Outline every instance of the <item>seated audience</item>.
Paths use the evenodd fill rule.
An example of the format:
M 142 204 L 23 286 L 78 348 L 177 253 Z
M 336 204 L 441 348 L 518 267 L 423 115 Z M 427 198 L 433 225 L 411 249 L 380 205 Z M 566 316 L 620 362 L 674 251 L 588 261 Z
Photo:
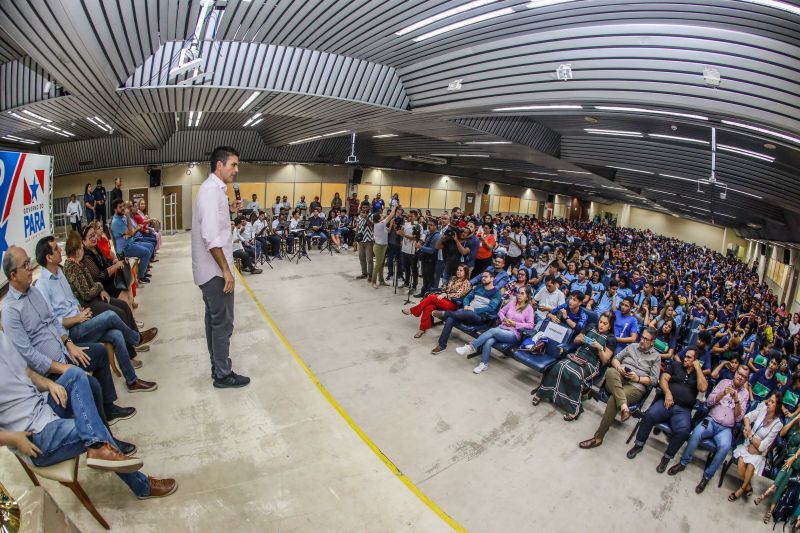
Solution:
M 638 337 L 639 323 L 632 313 L 634 303 L 632 297 L 624 297 L 619 304 L 619 309 L 615 311 L 615 332 L 617 343 L 617 349 L 619 350 L 624 348 L 628 345 L 636 342 Z
M 244 239 L 242 235 L 244 228 L 244 223 L 242 217 L 237 217 L 232 224 L 233 257 L 241 261 L 243 269 L 251 274 L 262 274 L 262 269 L 256 268 L 254 262 L 254 256 L 255 252 L 253 249 L 247 250 L 244 246 Z
M 567 413 L 562 417 L 566 421 L 575 421 L 583 411 L 582 400 L 584 392 L 589 390 L 601 367 L 606 365 L 611 360 L 616 342 L 613 332 L 614 313 L 608 311 L 600 315 L 596 325 L 591 324 L 585 327 L 583 332 L 578 335 L 574 341 L 578 346 L 576 351 L 559 360 L 543 377 L 540 387 L 533 391 L 532 405 L 538 405 L 542 399 L 550 401 Z
M 98 244 L 97 229 L 91 224 L 82 229 L 84 255 L 81 265 L 88 271 L 93 281 L 101 283 L 103 288 L 111 297 L 126 302 L 131 309 L 138 307 L 134 304 L 128 280 L 125 276 L 126 269 L 124 260 L 116 258 L 112 260 L 107 258 L 99 249 Z M 125 281 L 120 285 L 126 289 L 118 288 L 116 279 L 117 275 Z
M 685 355 L 682 361 L 671 360 L 658 381 L 663 400 L 657 398 L 646 411 L 637 432 L 634 446 L 626 453 L 629 459 L 634 459 L 643 448 L 653 427 L 657 424 L 668 422 L 671 430 L 668 445 L 656 469 L 657 473 L 663 473 L 672 459 L 688 439 L 691 431 L 692 411 L 699 392 L 705 393 L 708 385 L 700 361 L 696 359 L 696 351 L 690 348 Z
M 537 306 L 536 314 L 538 320 L 542 321 L 547 318 L 547 314 L 565 303 L 565 294 L 559 289 L 560 285 L 560 278 L 549 275 L 545 278 L 545 286 L 538 291 L 534 298 Z
M 777 373 L 779 365 L 778 359 L 773 357 L 769 359 L 766 367 L 759 368 L 757 372 L 751 375 L 749 381 L 754 398 L 760 401 L 777 391 L 779 387 Z
M 605 411 L 599 426 L 592 438 L 580 442 L 579 446 L 583 449 L 590 449 L 601 445 L 605 436 L 618 411 L 623 422 L 631 416 L 629 405 L 640 400 L 649 386 L 653 385 L 658 381 L 660 370 L 660 356 L 652 347 L 657 331 L 649 327 L 644 330 L 638 343 L 629 345 L 613 357 L 610 368 L 606 371 L 604 386 L 609 395 Z M 619 320 L 618 314 L 614 320 Z
M 418 304 L 408 309 L 402 309 L 403 314 L 420 317 L 420 323 L 419 330 L 414 336 L 414 338 L 420 338 L 426 331 L 432 327 L 431 313 L 436 310 L 453 311 L 459 308 L 461 301 L 472 289 L 472 287 L 467 276 L 467 267 L 462 264 L 457 267 L 455 275 L 448 281 L 441 293 L 433 293 L 429 294 Z
M 314 206 L 314 202 L 312 202 L 312 213 L 308 220 L 308 227 L 310 231 L 306 235 L 307 244 L 310 248 L 312 238 L 318 238 L 318 249 L 321 250 L 323 245 L 327 240 L 328 236 L 325 230 L 325 219 L 321 214 L 321 207 L 317 206 Z M 318 200 L 316 203 L 319 204 Z
M 91 398 L 92 394 L 91 378 L 78 367 L 68 366 L 55 381 L 25 367 L 26 363 L 4 333 L 0 332 L 0 431 L 0 444 L 11 448 L 17 453 L 28 457 L 35 466 L 44 468 L 87 453 L 86 466 L 99 470 L 115 472 L 139 499 L 163 497 L 174 493 L 178 485 L 174 479 L 158 479 L 141 474 L 142 460 L 122 453 L 121 443 L 112 436 Z M 137 450 L 134 445 L 131 454 Z
M 502 289 L 511 281 L 511 279 L 505 267 L 505 256 L 499 255 L 493 259 L 493 264 L 489 266 L 484 270 L 476 274 L 470 281 L 473 286 L 477 286 L 481 281 L 482 273 L 487 272 L 491 273 L 493 277 L 493 284 L 495 288 Z
M 749 400 L 749 394 L 746 385 L 750 370 L 742 364 L 737 371 L 733 380 L 726 379 L 718 382 L 706 400 L 706 404 L 710 409 L 709 413 L 692 431 L 686 448 L 679 462 L 674 465 L 669 469 L 668 474 L 673 476 L 684 470 L 691 461 L 697 448 L 702 441 L 709 439 L 714 441 L 716 448 L 712 461 L 708 467 L 704 470 L 703 475 L 695 490 L 698 494 L 703 492 L 708 482 L 714 475 L 725 459 L 732 446 L 733 427 L 744 418 Z
M 439 338 L 437 346 L 432 349 L 431 353 L 435 355 L 445 350 L 451 332 L 456 323 L 468 325 L 482 325 L 494 318 L 502 302 L 501 291 L 493 286 L 493 278 L 491 273 L 483 272 L 480 285 L 474 288 L 463 300 L 463 308 L 451 311 L 434 311 L 432 315 L 445 321 L 444 326 Z
M 569 294 L 567 302 L 562 304 L 551 311 L 546 316 L 551 322 L 564 325 L 574 332 L 582 331 L 587 321 L 588 317 L 587 313 L 581 306 L 583 294 L 578 291 L 574 291 Z M 564 341 L 569 341 L 572 336 L 568 336 Z
M 777 393 L 772 393 L 753 410 L 745 414 L 743 432 L 744 442 L 734 449 L 733 456 L 736 461 L 739 475 L 742 479 L 742 484 L 737 490 L 729 495 L 728 501 L 734 501 L 743 496 L 750 496 L 753 491 L 750 485 L 753 475 L 762 475 L 766 460 L 766 454 L 778 436 L 783 426 L 780 416 L 779 404 L 780 400 Z
M 763 518 L 763 523 L 768 524 L 772 517 L 772 513 L 783 495 L 788 485 L 790 478 L 796 478 L 800 473 L 800 461 L 797 460 L 800 455 L 800 415 L 795 414 L 784 424 L 779 433 L 785 444 L 785 459 L 781 468 L 774 481 L 765 492 L 754 500 L 755 505 L 759 505 L 763 500 L 767 499 L 767 506 Z
M 41 292 L 32 285 L 33 265 L 24 249 L 11 245 L 2 257 L 3 271 L 9 281 L 8 293 L 3 302 L 2 321 L 3 331 L 30 368 L 39 374 L 57 379 L 74 364 L 90 372 L 99 386 L 104 417 L 110 423 L 116 420 L 130 418 L 136 410 L 115 405 L 117 395 L 109 364 L 108 353 L 103 345 L 95 342 L 78 345 L 71 340 L 60 319 L 56 318 Z
M 478 366 L 473 370 L 474 374 L 479 374 L 488 369 L 488 365 L 492 347 L 497 343 L 515 344 L 519 342 L 523 331 L 534 328 L 534 312 L 531 306 L 531 296 L 530 289 L 526 285 L 523 290 L 519 291 L 515 299 L 508 302 L 498 313 L 499 325 L 490 329 L 483 333 L 479 337 L 456 350 L 459 355 L 468 356 L 474 354 L 478 349 L 482 349 L 481 360 Z
M 138 283 L 149 283 L 150 279 L 148 272 L 148 268 L 154 253 L 154 245 L 137 236 L 135 230 L 131 226 L 128 218 L 125 214 L 125 203 L 121 200 L 116 200 L 113 207 L 114 211 L 114 215 L 111 225 L 111 232 L 114 238 L 116 250 L 118 255 L 125 258 L 134 257 L 139 258 L 138 279 Z

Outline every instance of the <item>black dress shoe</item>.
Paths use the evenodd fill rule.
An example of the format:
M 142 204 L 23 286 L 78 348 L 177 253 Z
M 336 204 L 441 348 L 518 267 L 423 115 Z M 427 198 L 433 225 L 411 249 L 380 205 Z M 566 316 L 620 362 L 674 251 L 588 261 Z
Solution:
M 416 298 L 421 298 L 425 295 L 424 294 L 420 292 L 421 293 L 414 294 L 413 297 Z
M 133 456 L 136 453 L 137 449 L 136 445 L 122 440 L 118 438 L 115 438 L 116 444 L 119 451 L 123 454 L 129 457 Z
M 707 479 L 703 477 L 696 487 L 694 491 L 698 494 L 702 493 L 705 489 L 708 482 L 708 480 Z
M 217 388 L 238 388 L 246 386 L 250 383 L 250 378 L 244 376 L 238 375 L 233 372 L 224 378 L 218 378 L 213 381 L 213 386 Z
M 669 462 L 669 458 L 663 457 L 662 458 L 660 462 L 656 468 L 657 473 L 661 474 L 665 471 L 667 467 Z
M 685 470 L 685 466 L 683 465 L 679 462 L 671 467 L 668 471 L 668 475 L 673 476 Z
M 136 413 L 136 409 L 132 407 L 121 407 L 116 405 L 112 405 L 112 408 L 106 411 L 106 419 L 109 426 L 113 425 L 120 420 L 124 420 L 132 418 Z
M 626 454 L 628 459 L 633 459 L 643 450 L 643 446 L 634 445 Z

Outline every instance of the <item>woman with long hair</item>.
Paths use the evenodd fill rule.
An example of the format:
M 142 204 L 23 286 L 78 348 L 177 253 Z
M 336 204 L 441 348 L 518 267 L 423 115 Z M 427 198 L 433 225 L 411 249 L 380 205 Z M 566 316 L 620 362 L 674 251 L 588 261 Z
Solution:
M 528 271 L 524 268 L 521 268 L 517 270 L 515 281 L 507 285 L 504 297 L 507 301 L 511 299 L 515 299 L 519 293 L 523 291 L 528 287 L 529 279 Z
M 499 325 L 486 331 L 474 340 L 455 350 L 459 355 L 468 356 L 481 349 L 481 361 L 473 370 L 474 374 L 479 374 L 487 370 L 492 348 L 496 343 L 505 343 L 516 344 L 521 340 L 522 332 L 534 328 L 535 315 L 531 305 L 532 293 L 526 282 L 525 287 L 517 293 L 516 298 L 508 302 L 498 313 Z
M 93 193 L 93 187 L 91 183 L 87 183 L 84 191 L 83 200 L 86 216 L 87 221 L 87 225 L 91 224 L 95 218 L 95 210 L 96 204 Z
M 460 263 L 456 269 L 455 274 L 447 283 L 441 293 L 432 293 L 427 296 L 418 304 L 408 309 L 402 309 L 402 313 L 406 315 L 412 315 L 416 317 L 420 317 L 420 324 L 418 332 L 414 336 L 414 338 L 420 338 L 426 331 L 432 327 L 431 313 L 435 310 L 451 311 L 458 309 L 461 301 L 472 289 L 467 273 L 467 266 Z
M 339 192 L 335 192 L 331 204 L 331 210 L 340 210 L 342 207 L 342 200 Z
M 773 511 L 788 486 L 789 479 L 800 474 L 800 461 L 797 460 L 800 455 L 800 414 L 794 414 L 782 428 L 779 434 L 785 443 L 786 449 L 786 458 L 781 468 L 774 481 L 762 495 L 754 499 L 755 505 L 760 505 L 763 500 L 767 499 L 767 505 L 763 519 L 765 524 L 769 523 Z
M 566 422 L 576 420 L 582 412 L 582 398 L 584 391 L 590 389 L 594 378 L 599 372 L 600 367 L 608 363 L 612 358 L 616 344 L 614 333 L 614 312 L 608 311 L 601 314 L 596 325 L 590 325 L 576 337 L 575 342 L 579 346 L 576 351 L 559 360 L 545 375 L 539 388 L 533 391 L 532 405 L 536 406 L 543 400 L 548 400 L 566 412 L 563 418 Z
M 84 228 L 81 234 L 84 250 L 83 264 L 91 275 L 93 280 L 101 283 L 105 291 L 113 297 L 124 301 L 134 310 L 137 306 L 133 301 L 129 285 L 127 289 L 118 288 L 115 279 L 117 272 L 123 272 L 125 262 L 117 257 L 113 260 L 108 259 L 98 247 L 98 235 L 106 236 L 93 224 Z

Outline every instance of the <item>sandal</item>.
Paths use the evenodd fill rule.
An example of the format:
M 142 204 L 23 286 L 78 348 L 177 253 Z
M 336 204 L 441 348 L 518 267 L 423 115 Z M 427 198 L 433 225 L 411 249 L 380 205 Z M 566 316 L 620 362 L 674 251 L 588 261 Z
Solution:
M 565 414 L 563 417 L 563 420 L 569 422 L 576 421 L 579 417 L 581 413 L 580 412 L 577 414 L 573 415 L 569 414 Z
M 402 314 L 403 314 L 407 316 L 411 314 L 409 309 L 401 309 Z
M 772 512 L 773 511 L 769 510 L 764 513 L 763 520 L 762 520 L 764 524 L 768 524 L 771 520 L 772 518 Z
M 741 494 L 736 494 L 739 493 L 741 489 L 737 489 L 736 491 L 731 493 L 728 497 L 728 502 L 733 502 L 737 500 L 741 497 Z
M 540 404 L 541 400 L 541 398 L 534 394 L 532 398 L 531 402 L 533 406 L 537 406 Z
M 579 443 L 579 447 L 583 449 L 591 449 L 597 447 L 601 445 L 603 441 L 595 437 L 591 437 L 593 438 L 586 440 Z
M 419 331 L 414 335 L 415 340 L 421 337 L 425 334 L 425 331 L 421 331 L 423 330 Z
M 753 503 L 757 506 L 765 499 L 771 496 L 774 492 L 774 486 L 771 486 L 761 495 L 755 498 Z

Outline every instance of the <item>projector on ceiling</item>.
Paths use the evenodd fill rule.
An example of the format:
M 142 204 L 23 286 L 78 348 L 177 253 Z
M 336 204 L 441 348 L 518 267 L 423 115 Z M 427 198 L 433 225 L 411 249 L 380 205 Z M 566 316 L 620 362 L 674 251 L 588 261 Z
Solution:
M 435 165 L 443 165 L 447 164 L 447 159 L 438 157 L 422 155 L 408 155 L 404 156 L 400 156 L 402 160 L 421 163 Z

